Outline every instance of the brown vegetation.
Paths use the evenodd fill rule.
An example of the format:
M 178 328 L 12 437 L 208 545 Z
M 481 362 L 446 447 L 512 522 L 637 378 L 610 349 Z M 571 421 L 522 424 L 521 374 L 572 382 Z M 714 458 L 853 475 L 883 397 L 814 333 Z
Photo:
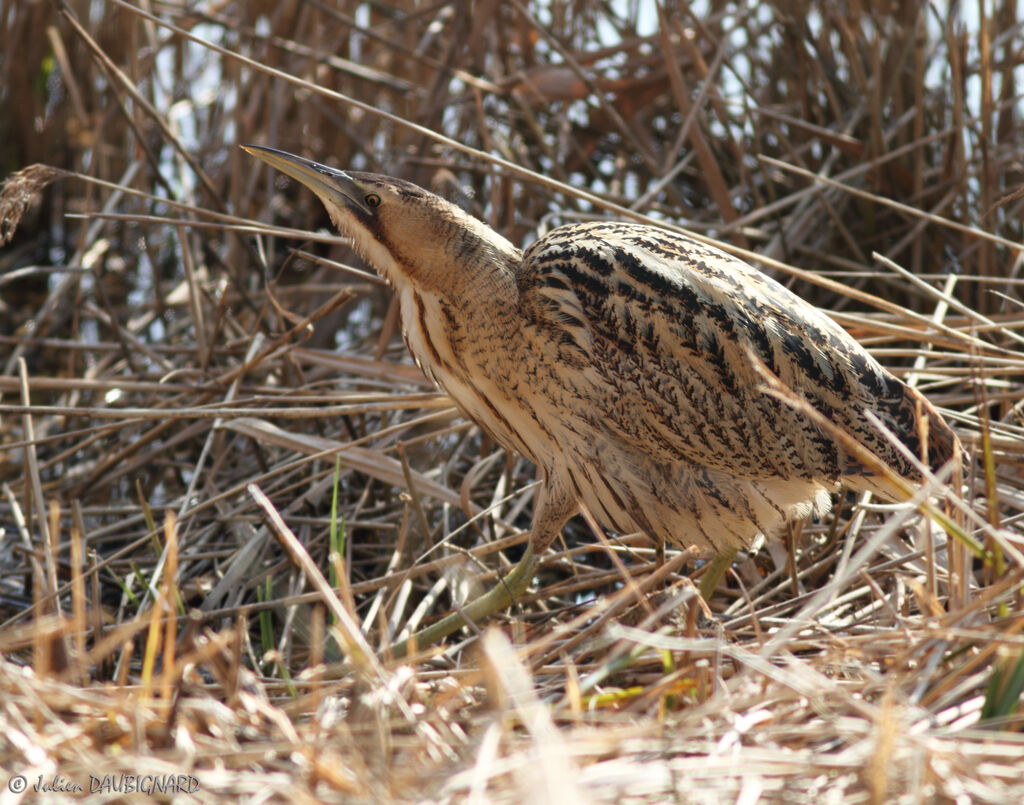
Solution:
M 1022 32 L 1015 0 L 938 12 L 928 4 L 690 3 L 526 3 L 104 2 L 26 2 L 0 11 L 0 179 L 0 373 L 0 767 L 9 775 L 92 786 L 90 775 L 192 775 L 206 797 L 308 800 L 813 801 L 1024 801 L 1021 692 L 1024 687 L 1024 383 Z M 698 556 L 671 552 L 660 570 L 645 540 L 594 533 L 577 521 L 544 559 L 533 592 L 493 630 L 403 666 L 376 655 L 399 630 L 438 618 L 518 556 L 533 494 L 531 466 L 484 440 L 409 363 L 386 291 L 334 234 L 315 197 L 253 163 L 236 144 L 270 144 L 335 164 L 402 176 L 454 199 L 519 244 L 561 222 L 608 215 L 677 224 L 747 257 L 829 311 L 889 366 L 940 406 L 971 452 L 961 495 L 914 510 L 841 497 L 832 513 L 738 563 L 711 603 L 717 619 L 702 618 L 685 575 L 701 568 Z

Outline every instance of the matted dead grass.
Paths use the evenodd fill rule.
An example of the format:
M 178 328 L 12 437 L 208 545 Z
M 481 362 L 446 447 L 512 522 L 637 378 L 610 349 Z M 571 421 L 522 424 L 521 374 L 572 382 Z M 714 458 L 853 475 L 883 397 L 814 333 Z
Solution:
M 0 14 L 0 173 L 9 177 L 0 201 L 0 519 L 0 799 L 107 800 L 133 787 L 163 798 L 282 801 L 829 802 L 1024 802 L 1024 607 L 1024 431 L 1022 427 L 1022 30 L 1012 2 L 993 3 L 985 20 L 917 5 L 761 3 L 505 3 L 124 2 L 14 3 Z M 840 495 L 831 514 L 742 559 L 702 613 L 688 577 L 702 571 L 703 556 L 671 550 L 662 567 L 642 537 L 594 533 L 575 520 L 544 559 L 529 595 L 489 626 L 399 664 L 385 650 L 401 631 L 436 620 L 516 561 L 530 520 L 533 468 L 484 439 L 409 363 L 387 293 L 331 231 L 318 201 L 236 149 L 244 141 L 278 146 L 329 162 L 403 176 L 455 199 L 519 244 L 564 221 L 609 215 L 680 226 L 748 257 L 830 312 L 886 364 L 942 408 L 970 451 L 961 487 L 940 476 L 903 507 Z

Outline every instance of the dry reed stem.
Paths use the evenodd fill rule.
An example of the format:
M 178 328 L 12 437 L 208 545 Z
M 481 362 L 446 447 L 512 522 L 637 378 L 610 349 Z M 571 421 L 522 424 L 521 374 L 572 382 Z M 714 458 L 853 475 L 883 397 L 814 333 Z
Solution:
M 50 793 L 53 800 L 108 799 L 119 775 L 181 776 L 205 798 L 319 801 L 935 801 L 1013 802 L 1024 799 L 1020 694 L 1024 672 L 1024 366 L 1021 28 L 1013 1 L 986 5 L 978 20 L 925 6 L 750 4 L 503 4 L 325 4 L 255 0 L 216 4 L 68 0 L 67 4 L 19 3 L 0 16 L 0 175 L 0 394 L 0 766 L 11 780 L 80 783 L 86 791 Z M 389 299 L 309 196 L 245 160 L 239 142 L 272 144 L 336 164 L 396 174 L 451 197 L 519 244 L 564 221 L 612 214 L 685 229 L 750 258 L 835 316 L 885 363 L 942 407 L 970 450 L 963 489 L 929 517 L 842 496 L 829 518 L 795 527 L 786 540 L 739 560 L 702 617 L 685 574 L 700 570 L 691 552 L 673 552 L 659 570 L 644 539 L 614 534 L 597 544 L 586 523 L 574 521 L 543 560 L 532 591 L 489 631 L 425 651 L 414 666 L 375 656 L 405 626 L 436 619 L 516 560 L 529 520 L 533 468 L 480 437 L 408 362 Z M 940 523 L 981 547 L 985 560 L 971 559 Z

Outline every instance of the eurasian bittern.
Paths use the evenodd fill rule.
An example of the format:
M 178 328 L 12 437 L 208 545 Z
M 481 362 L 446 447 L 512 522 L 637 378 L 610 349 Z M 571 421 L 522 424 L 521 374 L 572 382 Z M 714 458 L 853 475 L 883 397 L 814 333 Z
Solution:
M 738 548 L 749 547 L 758 535 L 773 536 L 788 522 L 826 509 L 839 484 L 897 499 L 906 498 L 906 481 L 922 480 L 908 453 L 937 468 L 958 453 L 957 437 L 922 394 L 898 380 L 829 317 L 759 271 L 727 253 L 673 232 L 633 223 L 592 222 L 558 227 L 523 251 L 455 205 L 408 182 L 384 176 L 338 170 L 276 149 L 244 145 L 245 150 L 312 189 L 355 249 L 396 289 L 406 344 L 421 369 L 446 391 L 464 414 L 504 446 L 531 459 L 539 477 L 529 544 L 521 561 L 501 583 L 458 613 L 416 635 L 420 646 L 435 642 L 464 625 L 463 615 L 476 620 L 505 607 L 529 585 L 539 557 L 582 506 L 603 526 L 623 534 L 642 531 L 658 544 L 710 547 L 720 558 L 701 591 L 708 594 Z M 902 452 L 884 429 L 906 446 Z

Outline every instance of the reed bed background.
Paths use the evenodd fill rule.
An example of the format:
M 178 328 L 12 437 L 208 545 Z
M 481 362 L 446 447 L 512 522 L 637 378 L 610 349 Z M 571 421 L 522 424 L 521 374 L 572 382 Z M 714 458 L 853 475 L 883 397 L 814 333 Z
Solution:
M 52 800 L 108 799 L 133 778 L 191 775 L 199 797 L 261 801 L 690 802 L 1023 802 L 1024 440 L 1022 309 L 1024 36 L 1016 0 L 976 3 L 622 2 L 139 2 L 71 0 L 0 4 L 0 290 L 0 758 L 5 798 L 48 783 Z M 388 293 L 333 232 L 317 199 L 246 157 L 238 143 L 270 144 L 333 164 L 401 176 L 450 197 L 520 245 L 564 221 L 626 216 L 684 228 L 746 256 L 823 308 L 944 410 L 969 449 L 962 488 L 935 479 L 933 505 L 886 507 L 840 494 L 832 513 L 741 560 L 713 598 L 714 619 L 699 610 L 687 575 L 700 572 L 703 556 L 676 550 L 660 568 L 643 538 L 594 533 L 575 520 L 543 562 L 532 593 L 493 627 L 399 663 L 383 650 L 400 630 L 436 619 L 519 557 L 531 511 L 532 467 L 483 438 L 409 362 Z

